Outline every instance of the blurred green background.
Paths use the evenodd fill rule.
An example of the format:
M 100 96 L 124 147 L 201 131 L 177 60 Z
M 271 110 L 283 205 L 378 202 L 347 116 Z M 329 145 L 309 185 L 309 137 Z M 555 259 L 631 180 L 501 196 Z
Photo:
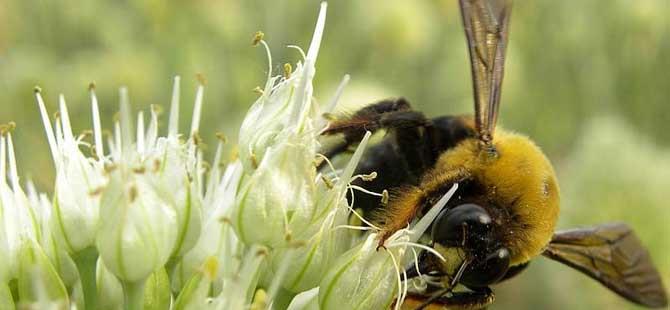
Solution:
M 623 220 L 634 226 L 643 242 L 647 244 L 666 282 L 670 284 L 670 205 L 667 196 L 670 183 L 670 2 L 666 0 L 608 1 L 516 1 L 513 13 L 500 121 L 505 127 L 530 135 L 543 148 L 554 163 L 562 185 L 562 213 L 559 224 L 560 228 Z M 157 1 L 0 0 L 0 123 L 15 121 L 18 125 L 15 135 L 22 175 L 32 178 L 43 191 L 51 188 L 54 174 L 32 90 L 34 85 L 41 85 L 49 110 L 55 112 L 58 93 L 65 94 L 76 131 L 91 128 L 87 84 L 95 80 L 104 116 L 103 126 L 110 128 L 112 116 L 117 109 L 118 86 L 128 86 L 133 108 L 146 110 L 151 103 L 168 107 L 173 75 L 182 75 L 182 128 L 187 128 L 196 84 L 195 73 L 203 73 L 207 77 L 202 135 L 206 142 L 213 143 L 218 130 L 233 138 L 244 114 L 256 96 L 251 90 L 264 82 L 267 67 L 263 50 L 249 46 L 253 32 L 263 30 L 272 49 L 275 73 L 281 73 L 282 63 L 300 60 L 295 50 L 284 48 L 288 43 L 308 47 L 318 9 L 318 1 L 277 0 L 271 1 Z M 315 99 L 326 102 L 344 74 L 351 74 L 351 82 L 345 91 L 343 104 L 363 104 L 385 97 L 404 95 L 419 109 L 431 115 L 472 113 L 472 92 L 464 38 L 456 0 L 426 1 L 369 1 L 339 0 L 330 2 L 326 30 L 317 66 Z M 591 280 L 563 266 L 540 258 L 521 276 L 498 287 L 496 309 L 617 309 L 636 308 Z

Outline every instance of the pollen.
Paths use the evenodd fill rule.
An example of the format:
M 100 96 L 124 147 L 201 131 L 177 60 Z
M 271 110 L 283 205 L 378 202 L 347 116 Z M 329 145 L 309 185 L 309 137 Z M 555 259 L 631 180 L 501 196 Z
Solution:
M 254 34 L 252 42 L 252 46 L 256 46 L 262 41 L 264 37 L 264 33 L 262 31 L 258 31 Z

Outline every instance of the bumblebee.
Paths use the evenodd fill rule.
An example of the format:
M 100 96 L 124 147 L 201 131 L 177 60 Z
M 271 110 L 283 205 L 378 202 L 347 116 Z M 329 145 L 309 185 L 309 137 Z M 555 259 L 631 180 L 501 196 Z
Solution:
M 431 225 L 429 245 L 441 254 L 445 261 L 425 252 L 420 255 L 418 263 L 407 270 L 408 278 L 423 275 L 436 280 L 424 291 L 410 293 L 402 307 L 471 309 L 485 307 L 493 302 L 495 296 L 489 286 L 520 274 L 533 258 L 541 255 L 560 262 L 584 273 L 630 301 L 649 307 L 667 307 L 667 299 L 664 287 L 647 251 L 629 227 L 622 223 L 606 224 L 587 228 L 555 232 L 560 202 L 559 187 L 552 165 L 539 147 L 526 136 L 496 128 L 508 35 L 511 2 L 503 0 L 459 0 L 460 7 L 469 53 L 474 90 L 474 117 L 460 116 L 444 116 L 430 119 L 412 108 L 405 98 L 383 100 L 363 108 L 351 115 L 331 120 L 322 134 L 327 135 L 343 134 L 343 141 L 323 152 L 328 158 L 344 152 L 361 139 L 366 131 L 386 130 L 387 134 L 381 142 L 367 151 L 357 169 L 357 174 L 377 173 L 378 177 L 358 184 L 373 192 L 389 191 L 389 198 L 383 202 L 377 197 L 364 192 L 352 193 L 348 199 L 383 228 L 379 238 L 379 246 L 396 231 L 406 227 L 425 212 L 457 182 L 460 188 Z M 459 284 L 468 290 L 454 291 Z

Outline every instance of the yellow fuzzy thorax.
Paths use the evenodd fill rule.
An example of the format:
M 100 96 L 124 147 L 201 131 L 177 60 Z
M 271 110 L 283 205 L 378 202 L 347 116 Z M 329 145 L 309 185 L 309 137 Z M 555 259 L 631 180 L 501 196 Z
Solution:
M 509 215 L 507 219 L 499 219 L 503 242 L 512 254 L 511 265 L 521 264 L 540 254 L 551 239 L 559 213 L 559 188 L 552 165 L 540 149 L 526 136 L 498 130 L 493 141 L 497 155 L 493 155 L 484 148 L 478 139 L 468 139 L 441 155 L 436 164 L 434 171 L 464 171 L 473 180 L 483 185 L 486 190 L 487 200 L 497 207 L 505 209 L 503 213 Z M 445 182 L 438 177 L 429 182 Z

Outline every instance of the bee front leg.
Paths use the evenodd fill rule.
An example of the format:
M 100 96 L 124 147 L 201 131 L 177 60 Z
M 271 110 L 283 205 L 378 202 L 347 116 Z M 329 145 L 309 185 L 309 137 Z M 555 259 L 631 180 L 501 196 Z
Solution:
M 487 287 L 469 292 L 453 292 L 434 298 L 416 294 L 408 294 L 408 295 L 403 304 L 402 309 L 413 309 L 417 310 L 426 309 L 434 309 L 467 310 L 484 309 L 493 303 L 495 299 L 495 295 L 491 289 Z
M 431 122 L 420 112 L 414 111 L 408 101 L 402 97 L 395 99 L 386 99 L 362 108 L 352 115 L 347 117 L 337 118 L 331 121 L 321 134 L 328 135 L 343 134 L 345 138 L 343 142 L 324 152 L 325 157 L 331 157 L 348 150 L 350 146 L 359 142 L 367 131 L 374 132 L 381 129 L 396 129 L 411 128 L 423 126 Z

